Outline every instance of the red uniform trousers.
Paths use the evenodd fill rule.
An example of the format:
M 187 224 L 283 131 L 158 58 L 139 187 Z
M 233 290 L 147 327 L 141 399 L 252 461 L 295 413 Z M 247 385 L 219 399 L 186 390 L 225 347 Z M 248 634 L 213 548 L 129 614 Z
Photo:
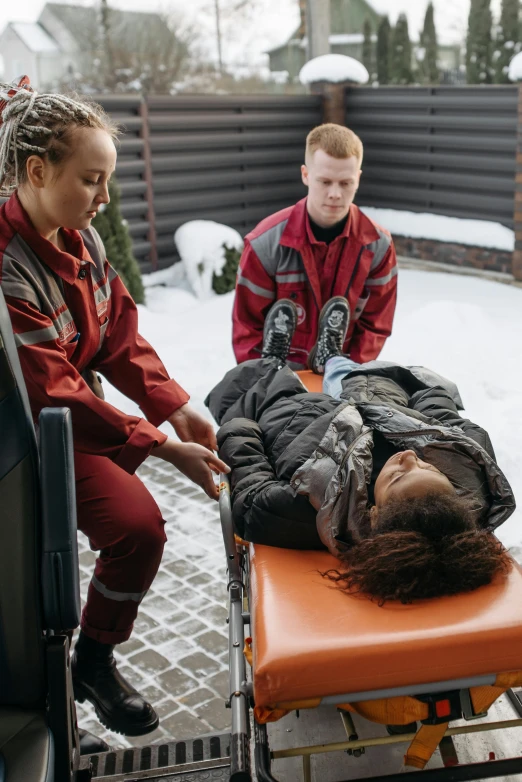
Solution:
M 78 528 L 88 536 L 92 550 L 100 551 L 88 592 L 87 601 L 82 613 L 81 628 L 86 635 L 103 643 L 116 644 L 127 640 L 131 634 L 140 603 L 153 581 L 160 564 L 166 538 L 163 519 L 159 507 L 140 479 L 126 472 L 108 458 L 75 451 L 75 462 Z

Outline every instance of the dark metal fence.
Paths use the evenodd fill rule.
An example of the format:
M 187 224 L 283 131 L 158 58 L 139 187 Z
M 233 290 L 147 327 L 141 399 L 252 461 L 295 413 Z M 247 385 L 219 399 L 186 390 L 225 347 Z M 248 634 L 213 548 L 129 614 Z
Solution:
M 417 88 L 411 87 L 352 88 L 346 92 L 346 124 L 361 136 L 365 147 L 365 158 L 358 202 L 368 205 L 498 221 L 512 228 L 514 213 L 515 168 L 518 86 L 506 86 Z
M 306 193 L 299 174 L 307 132 L 323 121 L 323 103 L 321 95 L 285 96 L 218 96 L 206 95 L 153 97 L 144 101 L 140 96 L 103 96 L 96 97 L 123 128 L 116 173 L 121 189 L 123 218 L 127 219 L 136 255 L 144 271 L 165 267 L 177 260 L 172 234 L 187 220 L 206 219 L 227 223 L 244 235 L 266 216 L 295 202 Z M 360 134 L 365 146 L 364 172 L 357 203 L 361 204 L 498 221 L 512 228 L 514 217 L 515 165 L 518 86 L 442 86 L 433 88 L 411 87 L 350 88 L 345 92 L 346 124 Z
M 135 252 L 145 270 L 166 266 L 177 260 L 173 239 L 174 231 L 187 220 L 208 219 L 225 223 L 245 234 L 267 215 L 296 201 L 306 193 L 301 181 L 299 168 L 304 156 L 305 138 L 310 129 L 322 121 L 322 104 L 320 96 L 208 96 L 151 97 L 141 105 L 138 98 L 100 97 L 100 103 L 125 126 L 126 132 L 122 141 L 116 173 L 122 190 L 122 214 L 128 221 Z
M 141 96 L 98 96 L 99 101 L 114 120 L 118 122 L 123 131 L 119 146 L 116 176 L 121 190 L 121 209 L 123 217 L 127 221 L 133 241 L 134 253 L 140 262 L 148 262 L 152 247 L 149 223 L 151 200 L 148 196 L 148 182 L 146 162 L 146 131 L 144 134 L 144 123 Z

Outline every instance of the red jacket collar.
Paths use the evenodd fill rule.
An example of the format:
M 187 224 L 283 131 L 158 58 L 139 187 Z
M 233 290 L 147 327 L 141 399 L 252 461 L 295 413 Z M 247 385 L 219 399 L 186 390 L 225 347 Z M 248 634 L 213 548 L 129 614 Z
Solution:
M 293 207 L 280 240 L 280 245 L 291 247 L 300 251 L 304 245 L 309 242 L 307 227 L 308 219 L 306 205 L 307 199 L 303 198 Z M 370 219 L 365 216 L 356 205 L 352 204 L 350 208 L 350 217 L 347 223 L 346 231 L 353 240 L 364 246 L 379 239 L 379 234 Z
M 53 244 L 38 233 L 20 202 L 18 196 L 15 192 L 5 205 L 5 214 L 8 221 L 25 242 L 29 245 L 41 261 L 48 266 L 67 283 L 73 284 L 78 276 L 82 261 L 93 263 L 85 246 L 81 235 L 78 231 L 70 229 L 61 229 L 65 243 L 70 252 L 63 252 Z

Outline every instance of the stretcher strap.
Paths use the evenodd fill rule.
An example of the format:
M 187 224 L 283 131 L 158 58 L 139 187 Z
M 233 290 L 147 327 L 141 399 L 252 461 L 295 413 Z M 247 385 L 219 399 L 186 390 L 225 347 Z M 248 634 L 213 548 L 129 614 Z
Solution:
M 404 758 L 405 765 L 411 766 L 422 770 L 433 754 L 447 729 L 449 722 L 438 725 L 422 725 L 409 747 Z M 522 671 L 499 674 L 496 678 L 495 685 L 469 688 L 475 714 L 479 714 L 488 710 L 499 697 L 512 687 L 522 686 Z
M 436 725 L 422 725 L 417 732 L 408 749 L 404 757 L 404 764 L 419 769 L 423 769 L 432 756 L 443 737 L 448 727 L 448 722 Z

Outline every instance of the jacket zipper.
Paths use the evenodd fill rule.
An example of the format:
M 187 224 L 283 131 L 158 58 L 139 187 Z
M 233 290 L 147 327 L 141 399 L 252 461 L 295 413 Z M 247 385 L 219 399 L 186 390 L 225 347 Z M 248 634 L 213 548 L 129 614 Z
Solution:
M 411 435 L 428 434 L 426 433 L 433 434 L 441 434 L 440 429 L 423 429 L 421 430 L 414 430 L 406 431 L 398 433 L 386 433 L 385 436 L 391 438 L 399 438 L 405 436 Z
M 369 432 L 364 432 L 357 436 L 350 446 L 342 460 L 339 465 L 339 468 L 342 469 L 345 465 L 348 459 L 352 453 L 359 440 L 371 433 L 371 429 Z M 338 492 L 338 496 L 342 492 L 342 488 Z

